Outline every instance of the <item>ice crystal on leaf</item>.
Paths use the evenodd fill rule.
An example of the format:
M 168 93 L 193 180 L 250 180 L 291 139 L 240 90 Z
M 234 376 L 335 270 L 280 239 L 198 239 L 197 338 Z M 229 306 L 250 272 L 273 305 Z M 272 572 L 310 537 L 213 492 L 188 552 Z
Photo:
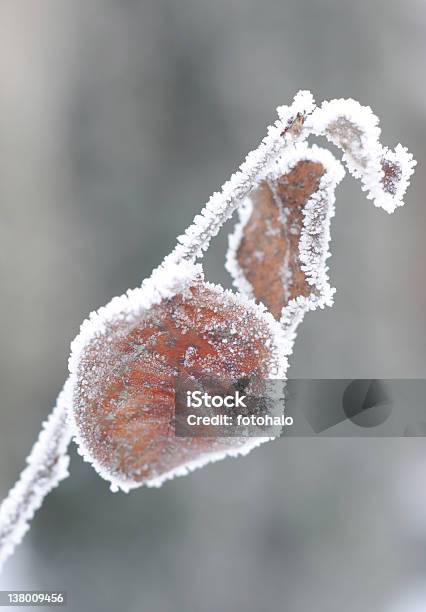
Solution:
M 208 377 L 236 385 L 241 378 L 247 381 L 285 376 L 286 363 L 283 359 L 284 342 L 282 329 L 265 309 L 220 287 L 204 282 L 199 274 L 194 274 L 189 284 L 188 276 L 175 294 L 165 297 L 146 309 L 143 288 L 132 292 L 131 299 L 121 301 L 122 308 L 107 316 L 101 311 L 102 324 L 98 329 L 95 316 L 92 320 L 92 336 L 86 335 L 85 347 L 80 346 L 76 366 L 72 417 L 81 453 L 114 487 L 126 490 L 142 484 L 157 486 L 166 479 L 182 474 L 213 460 L 246 452 L 263 440 L 250 438 L 214 437 L 176 437 L 174 429 L 176 383 L 184 378 L 195 381 Z
M 300 91 L 291 105 L 278 107 L 278 118 L 257 148 L 249 154 L 237 172 L 210 199 L 178 241 L 174 250 L 141 286 L 119 297 L 89 316 L 72 344 L 69 379 L 29 456 L 25 470 L 0 507 L 0 566 L 12 552 L 44 498 L 67 474 L 67 447 L 73 434 L 80 452 L 115 489 L 128 490 L 142 484 L 155 485 L 225 456 L 242 454 L 269 438 L 179 438 L 173 434 L 174 396 L 178 379 L 183 376 L 197 384 L 206 374 L 236 384 L 243 378 L 249 385 L 260 379 L 284 378 L 297 327 L 306 311 L 332 304 L 333 289 L 329 285 L 326 261 L 329 254 L 330 220 L 334 213 L 335 189 L 345 171 L 329 152 L 305 143 L 310 135 L 323 136 L 343 151 L 343 160 L 352 175 L 359 178 L 368 198 L 389 213 L 401 204 L 416 162 L 401 144 L 392 151 L 380 144 L 378 120 L 370 109 L 353 100 L 332 100 L 317 107 L 310 92 Z M 240 219 L 230 240 L 227 264 L 239 293 L 233 293 L 204 281 L 200 260 L 210 241 L 237 209 Z
M 367 192 L 367 198 L 372 199 L 375 205 L 382 208 L 390 213 L 394 211 L 396 207 L 403 205 L 403 198 L 410 177 L 414 171 L 415 161 L 405 148 L 398 144 L 393 152 L 380 144 L 379 139 L 381 131 L 378 125 L 379 121 L 369 106 L 363 106 L 353 99 L 339 99 L 325 102 L 314 110 L 305 123 L 305 129 L 316 135 L 324 135 L 331 142 L 344 151 L 343 159 L 352 175 L 361 180 L 363 190 Z M 391 181 L 387 180 L 386 176 L 390 165 L 394 168 Z
M 27 466 L 21 474 L 19 479 L 9 493 L 7 497 L 0 506 L 0 570 L 3 563 L 13 552 L 29 528 L 29 524 L 36 511 L 41 505 L 45 496 L 63 480 L 68 476 L 68 470 L 69 458 L 67 454 L 67 450 L 71 437 L 71 431 L 66 426 L 67 411 L 71 405 L 70 384 L 69 380 L 58 397 L 56 406 L 42 427 L 39 437 L 27 459 Z
M 258 187 L 251 192 L 239 210 L 240 221 L 230 238 L 226 266 L 233 277 L 236 287 L 242 292 L 265 304 L 287 332 L 286 337 L 290 347 L 297 327 L 306 311 L 317 307 L 331 304 L 333 291 L 329 285 L 326 264 L 330 234 L 330 220 L 334 213 L 335 187 L 343 179 L 344 169 L 327 150 L 300 145 L 293 150 L 287 151 L 265 175 Z

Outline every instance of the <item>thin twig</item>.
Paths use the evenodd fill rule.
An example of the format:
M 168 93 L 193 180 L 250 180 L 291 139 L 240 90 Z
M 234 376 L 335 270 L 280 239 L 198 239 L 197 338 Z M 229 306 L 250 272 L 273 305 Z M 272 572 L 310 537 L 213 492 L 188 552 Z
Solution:
M 29 523 L 37 510 L 41 505 L 45 496 L 69 475 L 68 470 L 69 458 L 66 453 L 71 437 L 71 431 L 67 422 L 67 410 L 70 394 L 69 382 L 67 382 L 59 396 L 55 407 L 49 417 L 44 423 L 38 439 L 27 459 L 27 466 L 22 472 L 18 480 L 0 506 L 0 570 L 5 561 L 13 552 L 29 528 Z
M 363 187 L 376 204 L 391 213 L 400 204 L 415 164 L 407 150 L 398 144 L 394 152 L 382 147 L 378 141 L 380 132 L 377 126 L 377 119 L 368 107 L 363 107 L 352 100 L 335 100 L 316 108 L 312 95 L 308 92 L 298 92 L 291 106 L 278 107 L 279 117 L 257 149 L 249 154 L 237 173 L 224 185 L 219 193 L 215 193 L 184 234 L 178 238 L 178 245 L 155 272 L 157 277 L 165 270 L 186 262 L 192 262 L 206 250 L 211 239 L 265 174 L 278 160 L 284 149 L 307 138 L 309 134 L 324 135 L 345 152 L 343 158 L 352 174 L 361 179 Z M 44 424 L 38 440 L 27 459 L 28 465 L 0 507 L 0 569 L 29 528 L 29 522 L 47 494 L 68 476 L 68 462 L 67 449 L 73 433 L 67 422 L 67 414 L 72 405 L 73 377 L 67 381 L 54 409 Z M 92 328 L 87 320 L 74 344 L 82 346 Z M 120 305 L 121 301 L 117 299 L 100 311 L 109 312 Z M 149 281 L 142 284 L 142 290 L 155 289 L 155 283 Z

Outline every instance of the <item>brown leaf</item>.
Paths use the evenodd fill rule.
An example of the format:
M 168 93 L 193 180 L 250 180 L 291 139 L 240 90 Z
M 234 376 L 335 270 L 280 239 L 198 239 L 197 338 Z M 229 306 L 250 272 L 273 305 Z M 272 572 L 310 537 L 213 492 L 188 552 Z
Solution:
M 402 175 L 402 170 L 400 162 L 396 160 L 392 160 L 384 158 L 381 161 L 381 165 L 383 172 L 383 177 L 382 182 L 384 191 L 389 194 L 393 196 L 397 193 L 398 185 L 400 183 Z
M 309 199 L 317 189 L 325 170 L 322 164 L 307 160 L 300 160 L 293 169 L 275 181 L 263 181 L 250 197 L 253 207 L 251 215 L 243 230 L 242 239 L 236 255 L 238 264 L 251 286 L 255 298 L 266 305 L 276 319 L 280 318 L 282 309 L 290 300 L 300 296 L 307 296 L 312 290 L 301 267 L 299 255 L 299 244 L 304 221 L 303 209 Z
M 207 376 L 236 385 L 243 377 L 246 381 L 268 378 L 272 351 L 276 346 L 270 324 L 253 306 L 245 306 L 239 298 L 209 285 L 200 282 L 185 292 L 163 301 L 141 315 L 130 323 L 123 317 L 107 325 L 103 333 L 92 340 L 82 353 L 74 399 L 76 424 L 90 457 L 115 479 L 126 482 L 141 483 L 160 478 L 174 470 L 184 467 L 212 453 L 222 452 L 244 446 L 248 441 L 240 438 L 194 437 L 180 438 L 175 436 L 174 426 L 176 385 L 184 377 L 197 381 Z

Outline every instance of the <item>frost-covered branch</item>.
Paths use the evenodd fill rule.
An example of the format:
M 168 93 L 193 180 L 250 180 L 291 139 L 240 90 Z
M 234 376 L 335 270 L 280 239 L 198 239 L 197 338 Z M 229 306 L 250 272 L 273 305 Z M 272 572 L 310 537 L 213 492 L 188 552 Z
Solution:
M 69 457 L 67 455 L 67 450 L 71 437 L 71 431 L 67 422 L 67 411 L 70 405 L 70 389 L 68 383 L 59 395 L 54 409 L 44 424 L 37 441 L 27 459 L 27 466 L 21 474 L 19 479 L 0 506 L 0 571 L 4 562 L 13 552 L 29 528 L 29 524 L 36 511 L 41 505 L 46 495 L 68 476 Z
M 379 143 L 380 131 L 378 120 L 369 106 L 363 106 L 353 99 L 343 99 L 327 101 L 317 108 L 310 91 L 299 91 L 291 106 L 284 105 L 277 108 L 279 118 L 268 130 L 267 136 L 263 139 L 258 148 L 249 153 L 237 172 L 223 185 L 220 191 L 213 194 L 203 209 L 195 218 L 184 234 L 178 237 L 178 244 L 172 253 L 166 258 L 165 263 L 179 263 L 184 260 L 194 260 L 206 250 L 211 240 L 251 191 L 257 187 L 268 170 L 274 166 L 285 151 L 297 143 L 303 143 L 310 135 L 323 136 L 344 151 L 343 159 L 352 175 L 361 180 L 363 190 L 367 191 L 367 198 L 374 200 L 374 204 L 390 213 L 403 204 L 403 198 L 416 163 L 406 148 L 398 144 L 393 152 Z
M 184 260 L 192 260 L 200 256 L 208 248 L 211 238 L 215 236 L 223 225 L 232 215 L 241 202 L 260 181 L 267 167 L 273 165 L 284 149 L 302 139 L 303 134 L 300 127 L 315 107 L 312 93 L 305 91 L 300 91 L 295 97 L 292 105 L 280 107 L 280 115 L 275 124 L 269 127 L 267 136 L 263 139 L 258 148 L 249 153 L 237 172 L 222 186 L 221 191 L 213 194 L 203 209 L 195 218 L 184 234 L 178 237 L 178 245 L 166 259 L 164 263 L 179 263 Z
M 333 290 L 328 283 L 327 266 L 330 220 L 334 212 L 335 188 L 344 175 L 343 168 L 328 151 L 305 145 L 308 136 L 323 136 L 343 150 L 343 160 L 375 204 L 390 212 L 400 205 L 416 162 L 401 144 L 391 151 L 380 144 L 378 122 L 371 110 L 352 100 L 332 100 L 317 107 L 310 92 L 300 91 L 291 105 L 277 108 L 279 117 L 257 149 L 249 154 L 237 172 L 215 193 L 179 240 L 175 249 L 140 287 L 115 299 L 86 319 L 72 345 L 69 378 L 27 461 L 28 465 L 0 507 L 0 567 L 28 530 L 29 522 L 47 494 L 68 474 L 67 448 L 72 431 L 80 452 L 114 488 L 127 490 L 145 483 L 154 487 L 169 478 L 226 456 L 247 452 L 257 444 L 256 438 L 246 443 L 236 438 L 176 438 L 173 423 L 176 382 L 182 375 L 198 383 L 205 372 L 210 377 L 228 377 L 231 384 L 250 385 L 255 379 L 284 378 L 297 327 L 306 311 L 332 304 Z M 202 267 L 194 261 L 202 256 L 214 236 L 237 208 L 241 219 L 231 239 L 227 263 L 240 293 L 234 294 L 204 281 Z
M 344 176 L 343 168 L 328 151 L 315 147 L 310 148 L 303 142 L 282 150 L 274 164 L 267 164 L 238 210 L 240 220 L 230 238 L 226 265 L 238 290 L 264 304 L 282 324 L 291 348 L 295 337 L 297 328 L 307 311 L 332 304 L 334 290 L 329 285 L 326 261 L 329 256 L 330 220 L 334 214 L 335 188 Z M 343 159 L 352 175 L 360 180 L 367 197 L 374 200 L 374 204 L 390 213 L 403 204 L 403 198 L 416 163 L 406 149 L 398 144 L 393 152 L 379 143 L 380 131 L 377 118 L 370 109 L 351 99 L 340 99 L 324 103 L 297 121 L 298 140 L 306 140 L 310 135 L 324 136 L 344 152 Z M 278 114 L 284 121 L 288 115 L 288 107 L 278 107 Z

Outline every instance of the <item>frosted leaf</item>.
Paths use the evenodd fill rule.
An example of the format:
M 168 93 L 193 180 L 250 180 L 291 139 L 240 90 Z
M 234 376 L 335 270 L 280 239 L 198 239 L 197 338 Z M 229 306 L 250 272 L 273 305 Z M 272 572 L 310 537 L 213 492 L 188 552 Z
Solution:
M 45 496 L 63 480 L 68 476 L 69 457 L 67 455 L 67 450 L 71 437 L 71 432 L 66 421 L 67 410 L 70 403 L 70 387 L 67 383 L 58 398 L 56 406 L 44 424 L 37 441 L 27 459 L 27 466 L 21 474 L 19 479 L 0 506 L 0 570 L 4 562 L 13 552 L 29 528 L 29 524 L 36 511 L 40 507 Z
M 268 438 L 176 437 L 174 427 L 176 385 L 183 377 L 196 381 L 207 375 L 236 385 L 240 379 L 254 380 L 284 376 L 287 363 L 283 356 L 283 335 L 279 325 L 265 309 L 217 286 L 205 283 L 197 272 L 191 283 L 147 308 L 139 306 L 146 303 L 142 288 L 133 294 L 131 300 L 122 301 L 123 309 L 109 317 L 101 312 L 102 324 L 89 338 L 85 332 L 85 346 L 80 348 L 75 373 L 72 419 L 80 451 L 113 486 L 125 490 L 144 484 L 157 486 L 167 479 L 226 456 L 244 453 Z
M 417 162 L 413 159 L 411 155 L 403 145 L 398 144 L 393 152 L 385 147 L 382 152 L 381 164 L 383 175 L 382 179 L 383 191 L 383 198 L 389 200 L 387 207 L 391 212 L 392 206 L 400 206 L 404 203 L 402 199 L 408 187 L 410 177 L 413 173 Z
M 332 303 L 333 291 L 328 283 L 327 266 L 330 218 L 333 214 L 335 187 L 342 177 L 341 167 L 329 153 L 315 147 L 308 149 L 304 143 L 310 135 L 324 135 L 344 151 L 343 159 L 375 204 L 390 212 L 400 205 L 416 162 L 401 144 L 391 151 L 380 144 L 378 122 L 371 109 L 351 100 L 332 100 L 317 108 L 310 92 L 300 91 L 291 105 L 278 107 L 278 120 L 268 128 L 265 138 L 195 218 L 190 227 L 177 240 L 177 246 L 141 287 L 116 298 L 87 319 L 72 345 L 69 380 L 28 459 L 28 465 L 0 508 L 0 565 L 28 529 L 28 523 L 44 496 L 67 475 L 69 432 L 65 419 L 66 408 L 80 451 L 113 486 L 127 490 L 144 482 L 152 485 L 226 455 L 243 453 L 268 438 L 204 440 L 185 444 L 163 429 L 171 414 L 166 392 L 181 369 L 202 376 L 205 370 L 235 376 L 245 374 L 284 378 L 297 326 L 306 311 Z M 222 226 L 239 207 L 240 222 L 232 238 L 227 263 L 242 294 L 238 296 L 203 282 L 201 266 L 194 265 Z M 140 416 L 140 407 L 155 411 L 150 399 L 156 394 L 163 400 L 161 420 L 144 423 Z M 253 297 L 266 303 L 280 323 L 263 307 L 255 304 Z M 195 343 L 195 334 L 202 349 Z
M 75 376 L 79 363 L 80 355 L 89 340 L 97 336 L 105 333 L 106 324 L 113 319 L 130 320 L 155 305 L 179 292 L 183 291 L 195 281 L 203 277 L 202 266 L 183 261 L 180 265 L 170 262 L 166 265 L 164 261 L 152 274 L 151 276 L 143 281 L 141 287 L 129 290 L 125 294 L 115 297 L 105 306 L 91 313 L 87 319 L 81 325 L 79 333 L 71 345 L 71 352 L 68 365 L 71 377 Z
M 394 151 L 390 151 L 382 146 L 379 141 L 381 131 L 378 125 L 379 121 L 369 106 L 363 106 L 353 99 L 337 99 L 325 102 L 314 110 L 305 121 L 304 129 L 316 135 L 324 135 L 334 144 L 344 151 L 343 158 L 353 176 L 361 179 L 363 190 L 367 191 L 367 197 L 374 200 L 374 204 L 390 213 L 394 211 L 396 207 L 403 205 L 403 197 L 416 163 L 404 147 L 398 144 Z
M 326 260 L 329 255 L 328 251 L 330 218 L 334 215 L 335 188 L 345 174 L 342 167 L 329 152 L 314 146 L 301 145 L 285 153 L 248 197 L 239 211 L 240 221 L 230 238 L 226 266 L 233 277 L 236 287 L 245 294 L 263 303 L 284 326 L 290 346 L 297 326 L 306 311 L 332 302 L 333 291 L 328 282 Z

